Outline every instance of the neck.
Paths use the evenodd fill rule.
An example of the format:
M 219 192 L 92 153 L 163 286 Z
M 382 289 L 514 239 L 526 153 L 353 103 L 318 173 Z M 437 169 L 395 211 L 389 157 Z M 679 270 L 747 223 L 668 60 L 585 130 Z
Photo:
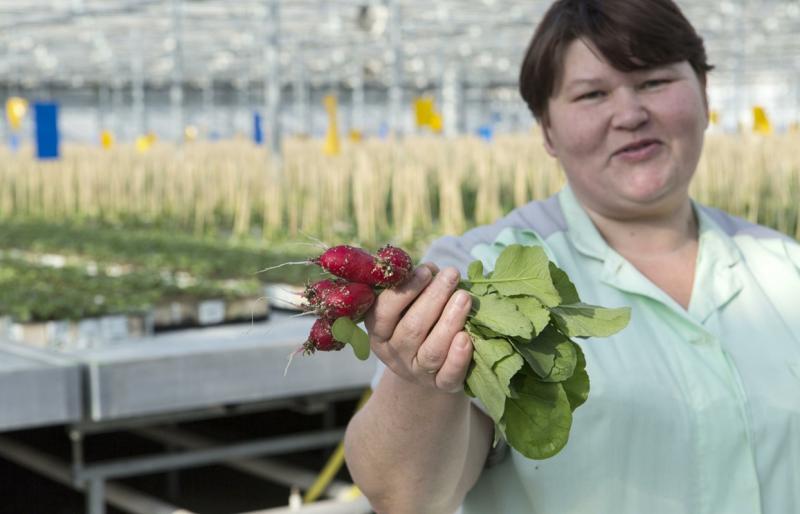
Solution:
M 641 218 L 624 219 L 611 217 L 589 210 L 588 214 L 609 245 L 622 255 L 628 258 L 644 259 L 670 256 L 691 247 L 698 239 L 698 223 L 688 197 L 677 211 Z

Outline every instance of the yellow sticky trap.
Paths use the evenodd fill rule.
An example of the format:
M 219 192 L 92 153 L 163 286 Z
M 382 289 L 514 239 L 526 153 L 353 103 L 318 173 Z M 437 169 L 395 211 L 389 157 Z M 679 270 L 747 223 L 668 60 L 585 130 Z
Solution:
M 772 133 L 773 129 L 768 117 L 763 107 L 759 106 L 754 106 L 752 110 L 753 116 L 753 130 L 755 133 L 767 135 Z
M 184 139 L 187 141 L 193 141 L 197 139 L 199 132 L 198 128 L 194 125 L 187 125 L 184 131 Z
M 151 147 L 153 142 L 148 135 L 142 135 L 136 138 L 135 144 L 136 150 L 142 153 L 147 152 Z
M 709 121 L 711 125 L 718 125 L 719 123 L 719 115 L 718 111 L 712 109 L 709 113 Z
M 341 150 L 337 122 L 337 98 L 333 95 L 326 95 L 324 98 L 324 105 L 328 115 L 328 124 L 323 151 L 327 155 L 338 155 Z
M 18 97 L 9 97 L 6 102 L 6 116 L 10 126 L 13 131 L 18 131 L 28 110 L 28 102 L 24 98 Z
M 357 130 L 351 130 L 349 133 L 349 139 L 353 142 L 358 142 L 362 141 L 363 137 L 361 131 Z
M 441 133 L 443 129 L 443 123 L 442 116 L 438 112 L 434 112 L 430 123 L 430 127 L 433 132 L 437 133 Z
M 428 97 L 422 97 L 415 99 L 414 104 L 416 123 L 418 127 L 422 127 L 426 126 L 430 127 L 435 113 L 434 108 L 434 102 L 432 98 Z
M 103 130 L 100 135 L 100 141 L 102 148 L 106 149 L 110 149 L 114 144 L 114 137 L 112 133 L 108 130 Z

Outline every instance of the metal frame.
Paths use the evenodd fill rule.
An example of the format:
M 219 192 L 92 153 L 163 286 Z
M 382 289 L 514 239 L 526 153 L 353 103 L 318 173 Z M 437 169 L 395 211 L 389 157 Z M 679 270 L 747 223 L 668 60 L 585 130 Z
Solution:
M 94 348 L 63 353 L 0 342 L 0 431 L 47 425 L 64 425 L 72 447 L 69 464 L 0 435 L 0 455 L 86 493 L 86 514 L 103 514 L 106 500 L 133 514 L 179 512 L 174 506 L 113 483 L 114 479 L 159 471 L 170 471 L 213 463 L 228 463 L 238 469 L 291 486 L 308 487 L 314 478 L 298 470 L 257 458 L 313 448 L 331 447 L 341 440 L 344 431 L 334 428 L 332 404 L 339 400 L 359 398 L 373 375 L 374 361 L 362 362 L 343 352 L 307 359 L 295 359 L 288 375 L 284 376 L 285 359 L 307 334 L 314 320 L 273 312 L 268 322 L 244 329 L 244 325 L 221 326 L 176 332 Z M 176 423 L 275 410 L 283 407 L 307 414 L 322 414 L 323 428 L 317 431 L 224 444 L 171 428 Z M 91 435 L 110 431 L 131 431 L 165 444 L 165 452 L 136 457 L 86 463 L 84 452 L 86 441 Z M 331 512 L 356 514 L 370 511 L 363 501 L 347 502 L 342 499 Z M 348 484 L 336 484 L 328 493 L 337 494 L 349 488 Z
M 174 137 L 180 139 L 185 116 L 181 104 L 192 89 L 244 92 L 268 113 L 268 136 L 272 150 L 280 149 L 281 126 L 275 114 L 286 110 L 282 100 L 284 91 L 303 102 L 309 89 L 319 92 L 338 90 L 352 96 L 360 104 L 361 89 L 379 91 L 388 107 L 390 127 L 401 127 L 397 106 L 414 94 L 444 89 L 443 69 L 458 68 L 457 79 L 465 90 L 476 87 L 514 98 L 519 109 L 525 110 L 515 95 L 505 94 L 516 86 L 519 63 L 533 29 L 551 0 L 440 0 L 434 4 L 426 0 L 244 0 L 238 2 L 174 0 L 0 0 L 0 84 L 11 93 L 36 93 L 56 87 L 97 91 L 98 105 L 109 89 L 117 93 L 130 88 L 135 101 L 143 103 L 144 92 L 170 87 Z M 780 107 L 777 114 L 800 113 L 800 5 L 796 0 L 676 0 L 706 41 L 710 61 L 716 66 L 711 79 L 712 102 L 743 114 L 750 104 L 764 99 Z
M 181 469 L 212 464 L 226 464 L 240 471 L 291 487 L 309 488 L 315 478 L 314 474 L 264 457 L 333 446 L 343 438 L 344 429 L 330 427 L 319 430 L 276 437 L 252 439 L 235 443 L 221 443 L 169 426 L 180 421 L 205 419 L 239 413 L 269 411 L 281 406 L 294 406 L 313 412 L 328 408 L 334 399 L 357 398 L 361 390 L 338 391 L 322 399 L 316 398 L 310 403 L 301 398 L 228 408 L 223 410 L 211 409 L 167 415 L 148 416 L 107 422 L 79 422 L 65 428 L 71 444 L 71 456 L 69 464 L 9 437 L 0 435 L 0 456 L 86 494 L 86 514 L 105 514 L 106 502 L 133 514 L 192 514 L 169 503 L 113 482 L 117 479 L 157 472 L 175 472 Z M 117 430 L 129 430 L 138 435 L 164 444 L 173 450 L 162 453 L 90 462 L 85 461 L 85 446 L 90 435 Z M 320 506 L 307 505 L 299 512 L 335 512 L 358 514 L 370 512 L 369 506 L 363 498 L 355 501 L 343 499 L 353 485 L 334 481 L 325 492 L 331 499 L 323 502 L 330 510 L 317 510 Z M 285 511 L 280 508 L 257 511 L 267 513 Z M 173 488 L 178 475 L 171 475 Z

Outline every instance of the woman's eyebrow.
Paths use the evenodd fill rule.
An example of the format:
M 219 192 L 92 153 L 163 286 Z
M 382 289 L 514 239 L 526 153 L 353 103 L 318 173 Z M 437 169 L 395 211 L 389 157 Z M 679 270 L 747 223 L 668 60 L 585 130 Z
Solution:
M 565 85 L 565 89 L 571 89 L 578 86 L 583 85 L 595 86 L 603 83 L 603 80 L 599 78 L 579 78 L 581 77 L 569 80 Z

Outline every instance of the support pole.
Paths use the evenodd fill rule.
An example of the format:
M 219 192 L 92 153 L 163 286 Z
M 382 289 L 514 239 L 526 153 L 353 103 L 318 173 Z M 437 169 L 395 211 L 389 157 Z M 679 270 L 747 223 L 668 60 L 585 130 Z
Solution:
M 449 137 L 453 137 L 459 134 L 461 126 L 460 114 L 463 112 L 461 107 L 463 92 L 461 87 L 459 66 L 455 63 L 451 63 L 447 67 L 444 74 L 442 82 L 442 107 L 444 131 L 445 136 Z
M 182 0 L 172 0 L 172 34 L 174 39 L 172 80 L 170 92 L 171 111 L 174 141 L 180 146 L 183 139 L 184 122 L 183 101 L 183 65 L 182 42 L 182 27 L 183 17 Z
M 214 83 L 212 78 L 209 78 L 203 82 L 202 93 L 203 117 L 206 130 L 206 136 L 210 137 L 215 127 L 214 124 Z
M 304 52 L 301 45 L 295 49 L 296 57 L 294 64 L 293 81 L 292 87 L 294 98 L 294 105 L 296 121 L 299 127 L 299 132 L 309 136 L 312 134 L 312 128 L 310 102 L 310 91 L 307 71 L 304 60 Z
M 105 130 L 109 129 L 110 121 L 109 91 L 107 84 L 102 83 L 97 86 L 97 116 L 98 134 Z
M 390 62 L 389 105 L 389 129 L 398 135 L 402 133 L 403 119 L 402 115 L 403 93 L 402 87 L 403 79 L 403 62 L 404 58 L 402 48 L 402 22 L 400 0 L 387 0 L 389 12 L 389 30 Z
M 359 131 L 363 133 L 365 130 L 365 97 L 364 74 L 364 58 L 363 53 L 359 53 L 356 57 L 356 69 L 354 75 L 354 82 L 352 96 L 352 124 L 351 129 Z
M 282 154 L 282 137 L 280 119 L 280 99 L 281 92 L 279 55 L 280 51 L 280 0 L 266 0 L 266 32 L 265 61 L 266 65 L 265 90 L 266 118 L 269 146 L 276 168 L 280 169 Z
M 147 129 L 145 115 L 145 100 L 143 60 L 142 54 L 134 49 L 134 46 L 138 40 L 138 34 L 131 34 L 131 44 L 133 52 L 132 65 L 132 95 L 133 111 L 132 116 L 136 132 L 135 136 L 139 136 L 145 133 Z
M 112 104 L 111 110 L 114 118 L 114 130 L 117 136 L 121 141 L 126 135 L 126 128 L 123 120 L 127 117 L 122 113 L 123 105 L 123 99 L 122 82 L 120 78 L 113 79 L 111 104 Z

